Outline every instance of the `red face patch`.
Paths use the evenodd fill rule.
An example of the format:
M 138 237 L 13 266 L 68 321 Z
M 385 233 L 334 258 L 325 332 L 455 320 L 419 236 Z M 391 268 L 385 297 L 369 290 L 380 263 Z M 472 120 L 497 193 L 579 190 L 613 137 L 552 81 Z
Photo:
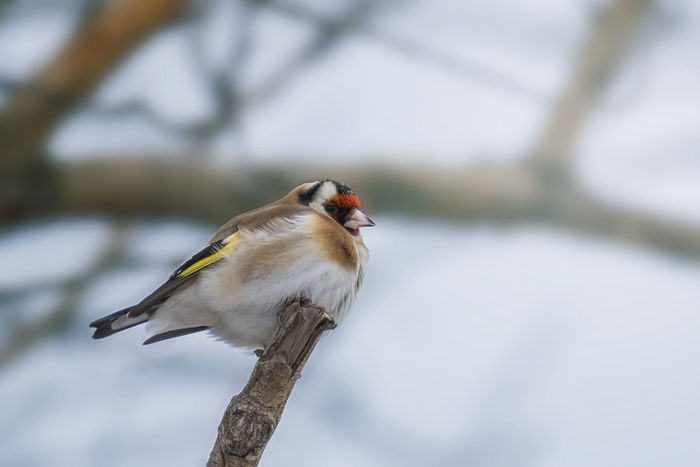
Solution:
M 350 209 L 354 207 L 361 210 L 361 204 L 359 199 L 356 195 L 352 194 L 338 194 L 332 198 L 332 203 L 342 209 Z

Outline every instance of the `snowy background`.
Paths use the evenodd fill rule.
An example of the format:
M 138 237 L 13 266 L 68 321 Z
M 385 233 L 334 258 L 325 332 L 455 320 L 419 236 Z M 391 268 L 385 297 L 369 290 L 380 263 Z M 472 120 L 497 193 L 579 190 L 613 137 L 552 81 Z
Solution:
M 318 345 L 294 391 L 260 465 L 319 466 L 622 466 L 696 465 L 700 455 L 700 312 L 700 263 L 693 259 L 532 223 L 510 228 L 367 210 L 378 226 L 363 233 L 371 254 L 366 283 L 348 320 Z M 87 272 L 117 228 L 124 234 L 119 260 L 95 276 L 69 307 L 74 313 L 66 329 L 48 334 L 0 367 L 0 466 L 193 466 L 205 464 L 225 405 L 245 384 L 256 358 L 198 334 L 143 348 L 144 330 L 136 328 L 100 342 L 91 341 L 88 322 L 141 299 L 210 238 L 216 226 L 179 219 L 138 219 L 125 223 L 100 216 L 31 219 L 3 228 L 0 240 L 0 345 L 15 331 L 40 320 L 64 299 L 63 285 Z M 522 157 L 536 140 L 551 103 L 566 80 L 574 55 L 602 1 L 429 1 L 406 2 L 380 11 L 332 52 L 302 70 L 281 92 L 253 107 L 201 148 L 207 161 L 236 166 L 271 166 L 289 164 L 421 164 L 451 168 L 484 161 L 507 163 Z M 700 224 L 700 2 L 658 1 L 640 39 L 597 108 L 576 151 L 576 176 L 599 196 L 643 211 Z M 152 38 L 100 86 L 93 100 L 106 108 L 139 98 L 155 113 L 177 125 L 209 116 L 215 105 L 197 83 L 183 37 L 196 33 L 211 55 L 204 58 L 211 67 L 220 66 L 235 38 L 230 30 L 242 13 L 239 2 L 211 1 L 196 30 L 169 30 Z M 183 158 L 193 145 L 139 118 L 102 118 L 87 111 L 74 113 L 51 138 L 50 149 L 56 161 L 77 161 L 117 154 L 143 153 L 156 158 Z M 59 1 L 0 17 L 0 75 L 23 79 L 35 73 L 69 36 L 78 14 Z M 308 24 L 264 9 L 244 24 L 261 45 L 239 81 L 250 89 L 289 54 L 314 38 Z M 510 77 L 520 86 L 495 85 L 493 79 L 466 79 L 419 59 L 409 58 L 373 39 L 379 34 L 482 66 L 493 75 Z M 342 2 L 305 2 L 331 15 Z

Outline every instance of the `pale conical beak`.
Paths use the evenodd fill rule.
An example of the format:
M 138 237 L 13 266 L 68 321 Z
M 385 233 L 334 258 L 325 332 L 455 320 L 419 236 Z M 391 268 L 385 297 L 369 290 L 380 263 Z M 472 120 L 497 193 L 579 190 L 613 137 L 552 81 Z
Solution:
M 353 229 L 357 229 L 361 227 L 370 227 L 376 225 L 373 221 L 360 210 L 356 208 L 353 208 L 349 216 L 345 220 L 343 226 L 347 228 Z

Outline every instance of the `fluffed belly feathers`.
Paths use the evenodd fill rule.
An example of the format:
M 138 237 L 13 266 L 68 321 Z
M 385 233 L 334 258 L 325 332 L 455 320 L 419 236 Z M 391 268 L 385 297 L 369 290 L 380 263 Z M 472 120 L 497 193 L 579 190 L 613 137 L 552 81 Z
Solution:
M 169 298 L 156 312 L 148 323 L 148 329 L 153 335 L 177 329 L 207 326 L 210 333 L 231 345 L 256 349 L 266 347 L 277 324 L 277 314 L 288 299 L 302 296 L 321 306 L 340 323 L 353 303 L 362 280 L 364 265 L 360 264 L 357 270 L 352 271 L 308 254 L 286 266 L 262 274 L 253 267 L 241 268 L 240 257 L 227 258 L 214 268 L 203 272 L 195 284 Z

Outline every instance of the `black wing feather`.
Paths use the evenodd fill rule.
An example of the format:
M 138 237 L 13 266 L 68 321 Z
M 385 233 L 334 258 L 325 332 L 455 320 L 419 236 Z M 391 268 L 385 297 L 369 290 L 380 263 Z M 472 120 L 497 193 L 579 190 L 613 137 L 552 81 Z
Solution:
M 223 240 L 219 240 L 210 244 L 206 247 L 194 255 L 188 260 L 184 263 L 170 276 L 169 280 L 175 279 L 183 272 L 189 267 L 219 251 L 223 246 Z
M 129 311 L 127 317 L 132 318 L 137 317 L 144 313 L 151 313 L 177 290 L 197 277 L 199 271 L 194 272 L 185 276 L 181 276 L 182 272 L 194 264 L 222 249 L 223 239 L 212 243 L 194 255 L 184 263 L 171 275 L 167 281 L 160 286 L 153 292 L 136 305 Z

